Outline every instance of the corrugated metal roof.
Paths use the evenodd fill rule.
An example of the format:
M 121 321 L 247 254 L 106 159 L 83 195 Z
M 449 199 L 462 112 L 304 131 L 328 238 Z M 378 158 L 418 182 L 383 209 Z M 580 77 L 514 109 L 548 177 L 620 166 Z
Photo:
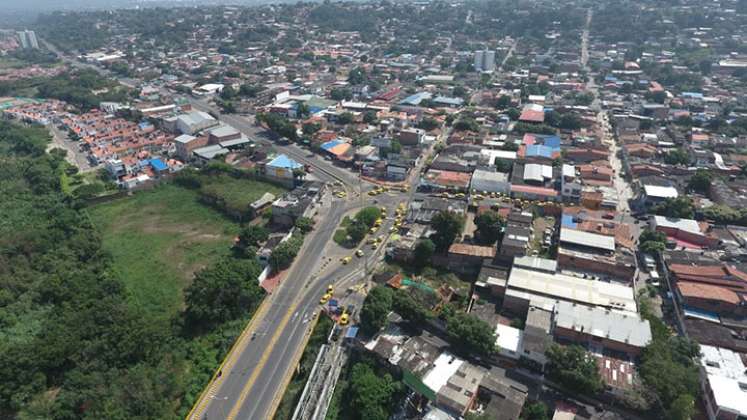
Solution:
M 577 230 L 563 227 L 565 228 L 561 228 L 560 241 L 563 242 L 587 247 L 603 249 L 609 251 L 614 252 L 615 248 L 615 240 L 613 236 L 607 236 L 594 233 Z
M 651 341 L 652 337 L 649 321 L 641 319 L 639 315 L 630 313 L 625 313 L 593 307 L 575 304 L 564 301 L 558 301 L 555 307 L 555 321 L 557 326 L 566 329 L 593 336 L 598 338 L 611 340 L 637 347 L 644 347 Z

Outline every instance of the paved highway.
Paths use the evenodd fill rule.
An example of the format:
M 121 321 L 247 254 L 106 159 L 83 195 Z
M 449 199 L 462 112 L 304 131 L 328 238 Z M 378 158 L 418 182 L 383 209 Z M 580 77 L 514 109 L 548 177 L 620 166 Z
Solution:
M 362 185 L 355 173 L 336 166 L 294 145 L 279 145 L 269 142 L 270 134 L 254 124 L 252 119 L 235 115 L 223 115 L 215 108 L 204 101 L 190 98 L 194 108 L 211 113 L 263 145 L 270 146 L 302 163 L 309 164 L 315 168 L 315 176 L 325 182 L 340 181 L 349 193 L 347 200 L 338 200 L 327 194 L 319 211 L 318 225 L 305 241 L 304 247 L 282 282 L 259 311 L 226 360 L 219 375 L 210 386 L 191 414 L 191 419 L 264 419 L 269 417 L 283 393 L 286 380 L 292 373 L 310 330 L 311 321 L 319 310 L 318 301 L 329 283 L 335 283 L 338 292 L 364 279 L 364 265 L 367 260 L 371 267 L 382 258 L 383 244 L 375 253 L 368 247 L 365 259 L 354 258 L 349 265 L 341 265 L 336 257 L 329 257 L 329 247 L 335 247 L 332 236 L 344 214 L 361 206 L 365 202 L 356 197 Z M 388 193 L 377 197 L 378 204 L 389 208 L 388 214 L 393 214 L 396 206 L 402 200 L 408 200 L 410 196 Z M 389 219 L 379 232 L 386 232 L 391 224 Z M 365 201 L 371 204 L 369 196 L 364 195 Z

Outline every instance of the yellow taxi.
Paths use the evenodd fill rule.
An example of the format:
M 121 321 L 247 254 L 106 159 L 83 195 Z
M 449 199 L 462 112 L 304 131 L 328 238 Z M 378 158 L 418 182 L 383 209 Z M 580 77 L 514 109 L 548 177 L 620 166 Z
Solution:
M 326 294 L 322 296 L 319 302 L 322 305 L 326 304 L 332 296 L 330 295 L 332 294 Z
M 345 326 L 343 325 L 347 325 L 349 322 L 349 316 L 347 313 L 343 313 L 340 317 L 339 320 L 339 324 Z
M 349 264 L 352 259 L 353 258 L 349 256 L 341 259 L 343 265 Z

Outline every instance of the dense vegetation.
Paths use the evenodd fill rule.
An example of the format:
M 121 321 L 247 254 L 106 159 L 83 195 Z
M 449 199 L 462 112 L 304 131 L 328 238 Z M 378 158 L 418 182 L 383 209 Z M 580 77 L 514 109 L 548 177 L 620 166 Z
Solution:
M 644 350 L 639 368 L 640 375 L 646 388 L 644 392 L 644 405 L 652 407 L 658 413 L 660 418 L 666 418 L 676 420 L 689 420 L 694 413 L 694 403 L 699 391 L 699 374 L 696 359 L 700 352 L 698 344 L 684 337 L 674 335 L 662 320 L 658 318 L 649 310 L 647 306 L 641 304 L 641 315 L 650 322 L 652 333 L 652 341 Z
M 72 70 L 50 78 L 37 78 L 0 82 L 0 95 L 10 95 L 21 96 L 32 95 L 43 98 L 62 100 L 84 111 L 98 107 L 102 101 L 125 102 L 129 97 L 130 91 L 114 81 L 101 76 L 93 70 Z
M 327 414 L 327 420 L 385 420 L 390 418 L 395 408 L 404 395 L 405 385 L 392 375 L 386 367 L 380 365 L 370 356 L 354 351 L 342 373 L 340 380 L 335 388 L 334 395 Z
M 286 190 L 275 185 L 257 179 L 251 174 L 222 163 L 212 162 L 200 172 L 189 169 L 181 172 L 175 181 L 181 185 L 197 191 L 202 202 L 220 211 L 238 222 L 250 220 L 257 216 L 251 212 L 250 205 L 265 193 L 270 193 L 277 197 L 281 195 Z
M 343 220 L 341 227 L 336 234 L 336 242 L 346 247 L 351 248 L 355 247 L 359 244 L 381 216 L 381 210 L 377 207 L 369 206 L 358 211 L 352 219 L 347 218 Z
M 170 320 L 160 321 L 129 302 L 127 289 L 111 270 L 109 257 L 103 250 L 99 234 L 79 204 L 61 193 L 60 177 L 66 166 L 62 153 L 45 154 L 48 137 L 42 129 L 22 128 L 2 121 L 0 129 L 0 211 L 3 215 L 0 230 L 0 374 L 4 379 L 0 385 L 0 417 L 10 417 L 16 414 L 28 418 L 73 419 L 176 418 L 184 416 L 263 294 L 255 282 L 246 278 L 259 271 L 253 260 L 221 260 L 199 272 L 198 280 L 188 293 L 186 319 L 181 311 Z M 225 297 L 218 314 L 204 309 L 203 303 L 218 291 L 226 285 L 237 295 Z
M 557 345 L 552 345 L 546 352 L 550 377 L 571 391 L 585 395 L 591 395 L 600 391 L 603 389 L 603 383 L 597 367 L 596 360 L 581 347 L 575 345 L 564 347 Z

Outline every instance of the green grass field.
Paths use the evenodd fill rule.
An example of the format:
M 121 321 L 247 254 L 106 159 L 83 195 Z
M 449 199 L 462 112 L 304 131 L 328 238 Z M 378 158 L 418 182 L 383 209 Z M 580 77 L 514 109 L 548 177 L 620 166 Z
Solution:
M 213 197 L 219 197 L 225 204 L 226 208 L 230 211 L 246 212 L 250 204 L 258 199 L 266 192 L 268 192 L 278 197 L 284 193 L 284 189 L 268 183 L 243 178 L 239 179 L 224 175 L 213 178 L 206 178 L 206 182 L 201 189 L 203 193 Z
M 196 192 L 172 185 L 163 185 L 153 190 L 138 193 L 133 196 L 93 206 L 88 210 L 93 222 L 101 232 L 104 249 L 111 254 L 114 271 L 127 287 L 131 304 L 151 316 L 158 318 L 169 318 L 182 308 L 183 302 L 182 292 L 192 279 L 193 273 L 217 257 L 228 253 L 233 239 L 238 230 L 238 225 L 216 211 L 200 203 Z

